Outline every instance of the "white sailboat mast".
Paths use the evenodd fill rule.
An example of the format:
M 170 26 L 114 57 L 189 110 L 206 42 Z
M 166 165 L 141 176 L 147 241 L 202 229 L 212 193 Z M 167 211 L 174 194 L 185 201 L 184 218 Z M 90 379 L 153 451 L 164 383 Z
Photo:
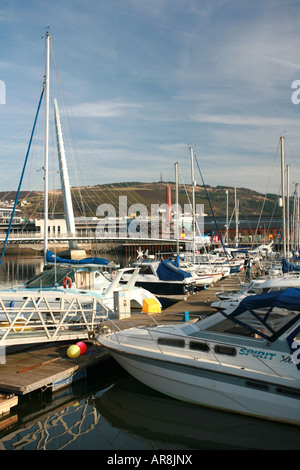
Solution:
M 50 36 L 48 32 L 46 34 L 46 58 L 45 81 L 45 129 L 44 152 L 44 264 L 47 264 L 46 258 L 48 249 L 48 160 L 49 138 L 49 78 L 50 72 L 49 68 L 50 46 Z
M 282 194 L 282 214 L 283 234 L 283 256 L 285 260 L 286 258 L 286 222 L 285 201 L 285 193 L 284 174 L 285 170 L 284 155 L 284 137 L 280 137 L 281 143 L 281 174 Z
M 176 196 L 176 247 L 177 255 L 179 255 L 179 209 L 178 190 L 178 162 L 176 162 L 175 165 L 175 178 Z
M 193 243 L 193 263 L 195 263 L 195 245 L 196 226 L 195 205 L 195 189 L 196 183 L 194 177 L 194 158 L 193 147 L 190 147 L 191 163 L 191 170 L 192 190 L 192 223 Z
M 235 189 L 235 210 L 236 228 L 236 237 L 235 235 L 236 243 L 236 247 L 238 247 L 239 241 L 239 202 L 237 198 L 236 186 Z
M 227 246 L 228 244 L 228 211 L 229 193 L 227 189 L 226 191 L 226 229 L 225 242 Z
M 65 216 L 66 220 L 67 231 L 69 236 L 75 237 L 75 224 L 73 208 L 68 174 L 64 145 L 62 133 L 61 129 L 60 118 L 56 99 L 54 99 L 55 120 L 56 126 L 56 132 L 58 152 L 59 168 L 61 184 L 63 200 Z M 69 245 L 70 248 L 77 248 L 77 242 L 70 240 Z
M 289 257 L 290 245 L 290 214 L 289 207 L 290 203 L 289 198 L 290 200 L 289 189 L 289 173 L 290 165 L 288 165 L 286 166 L 287 176 L 287 213 L 286 220 L 287 218 L 286 229 L 286 236 L 287 250 L 287 254 Z

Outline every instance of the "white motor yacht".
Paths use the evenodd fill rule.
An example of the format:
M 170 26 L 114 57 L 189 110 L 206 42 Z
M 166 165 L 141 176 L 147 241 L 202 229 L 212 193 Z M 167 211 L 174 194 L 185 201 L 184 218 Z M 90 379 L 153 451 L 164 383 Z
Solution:
M 250 295 L 256 295 L 282 290 L 288 289 L 294 287 L 300 288 L 300 277 L 292 275 L 288 275 L 275 278 L 267 279 L 261 278 L 252 280 L 247 286 L 236 293 L 230 294 L 226 297 L 226 294 L 216 294 L 220 300 L 216 301 L 211 304 L 211 307 L 215 308 L 218 310 L 226 310 L 226 313 L 233 311 L 244 298 Z
M 126 330 L 100 334 L 97 339 L 100 344 L 108 349 L 119 364 L 139 381 L 160 392 L 180 400 L 208 407 L 296 425 L 300 425 L 300 377 L 298 352 L 300 347 L 300 289 L 294 288 L 287 290 L 246 297 L 231 314 L 217 312 L 196 322 L 151 326 L 147 328 L 131 328 Z
M 242 284 L 242 282 L 239 286 L 239 290 L 238 288 L 234 290 L 227 290 L 225 289 L 215 293 L 216 298 L 221 301 L 226 300 L 231 300 L 231 299 L 241 295 L 248 294 L 256 294 L 260 284 L 264 282 L 266 280 L 263 278 L 259 278 L 257 279 L 253 279 L 247 283 L 246 284 Z
M 139 268 L 139 272 L 136 279 L 135 285 L 146 289 L 156 295 L 165 296 L 185 296 L 188 292 L 193 292 L 196 282 L 195 277 L 193 277 L 191 273 L 177 266 L 170 261 L 164 260 L 157 260 L 153 261 L 138 261 L 132 264 L 132 268 L 127 270 L 123 275 L 120 282 L 128 282 L 128 280 L 135 268 Z

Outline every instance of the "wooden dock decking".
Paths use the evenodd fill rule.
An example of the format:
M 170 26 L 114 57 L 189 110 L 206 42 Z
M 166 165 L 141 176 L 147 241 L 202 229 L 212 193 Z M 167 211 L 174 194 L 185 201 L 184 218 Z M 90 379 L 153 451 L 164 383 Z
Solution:
M 0 390 L 6 392 L 14 393 L 18 395 L 23 395 L 38 389 L 48 389 L 55 390 L 67 385 L 81 374 L 83 378 L 87 368 L 107 358 L 109 354 L 104 350 L 91 345 L 85 353 L 74 359 L 68 357 L 67 350 L 70 345 L 60 345 L 50 347 L 46 347 L 24 351 L 6 356 L 6 364 L 0 365 Z

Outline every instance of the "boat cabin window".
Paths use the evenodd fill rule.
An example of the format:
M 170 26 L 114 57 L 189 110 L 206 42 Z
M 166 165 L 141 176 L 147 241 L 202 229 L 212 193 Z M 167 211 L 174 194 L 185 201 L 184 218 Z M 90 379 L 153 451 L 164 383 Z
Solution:
M 230 347 L 225 345 L 216 345 L 214 348 L 214 352 L 218 354 L 220 354 L 232 356 L 236 356 L 236 350 L 234 347 Z
M 171 338 L 166 338 L 162 337 L 164 338 L 158 338 L 158 344 L 168 346 L 178 347 L 182 348 L 185 346 L 185 342 L 183 339 Z
M 139 274 L 153 274 L 153 272 L 150 266 L 142 266 L 140 269 Z
M 196 350 L 204 352 L 208 352 L 210 349 L 207 343 L 202 342 L 198 341 L 190 341 L 189 346 L 191 350 Z

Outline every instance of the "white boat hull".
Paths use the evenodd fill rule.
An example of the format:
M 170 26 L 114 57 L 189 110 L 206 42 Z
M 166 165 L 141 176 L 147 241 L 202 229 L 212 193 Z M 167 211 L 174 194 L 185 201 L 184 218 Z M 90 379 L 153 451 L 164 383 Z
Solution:
M 216 409 L 300 426 L 300 289 L 293 288 L 260 295 L 248 296 L 230 316 L 219 312 L 207 316 L 194 323 L 179 323 L 125 329 L 121 329 L 112 322 L 114 332 L 101 331 L 97 339 L 101 345 L 108 349 L 119 364 L 135 378 L 155 390 L 182 401 Z
M 256 389 L 251 386 L 245 386 L 245 379 L 207 370 L 187 364 L 178 363 L 156 359 L 148 357 L 111 350 L 112 356 L 128 373 L 146 385 L 162 393 L 179 400 L 216 409 L 296 425 L 300 425 L 300 407 L 299 396 L 295 398 L 280 395 L 275 392 Z

